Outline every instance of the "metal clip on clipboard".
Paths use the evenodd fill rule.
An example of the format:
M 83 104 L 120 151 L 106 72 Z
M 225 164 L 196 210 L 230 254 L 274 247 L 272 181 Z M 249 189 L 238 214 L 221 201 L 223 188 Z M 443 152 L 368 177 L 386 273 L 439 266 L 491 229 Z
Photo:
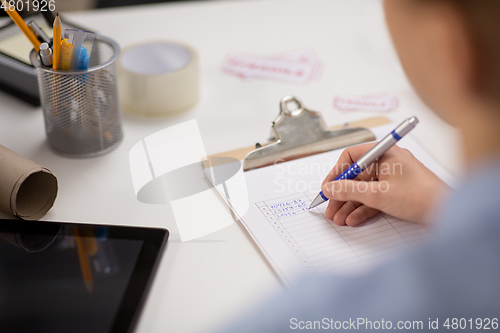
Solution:
M 320 113 L 309 110 L 303 107 L 301 102 L 294 97 L 290 96 L 285 96 L 280 103 L 280 112 L 278 116 L 271 124 L 271 137 L 268 143 L 256 145 L 256 149 L 248 154 L 245 158 L 243 164 L 244 171 L 255 169 L 324 152 L 340 148 L 358 144 L 375 140 L 375 135 L 369 130 L 365 128 L 349 128 L 333 130 L 329 130 L 326 126 Z M 289 104 L 295 104 L 296 110 L 288 110 Z

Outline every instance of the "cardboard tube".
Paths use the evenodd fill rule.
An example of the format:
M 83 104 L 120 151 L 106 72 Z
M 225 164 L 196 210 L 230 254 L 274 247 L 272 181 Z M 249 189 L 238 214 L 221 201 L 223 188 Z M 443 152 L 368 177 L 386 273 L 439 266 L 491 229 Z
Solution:
M 28 220 L 37 220 L 44 216 L 50 209 L 53 205 L 58 192 L 58 181 L 54 174 L 49 170 L 0 145 L 0 210 L 11 214 L 21 219 Z

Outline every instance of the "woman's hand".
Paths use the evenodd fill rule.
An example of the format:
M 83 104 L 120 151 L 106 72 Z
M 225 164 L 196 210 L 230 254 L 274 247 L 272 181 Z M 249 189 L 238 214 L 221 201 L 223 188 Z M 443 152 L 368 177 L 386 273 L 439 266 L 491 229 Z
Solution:
M 408 150 L 395 146 L 390 149 L 376 162 L 371 165 L 354 180 L 346 180 L 332 181 L 341 173 L 373 147 L 377 143 L 371 143 L 350 147 L 344 150 L 335 166 L 323 181 L 322 188 L 324 195 L 330 199 L 326 211 L 326 217 L 339 225 L 345 225 L 354 226 L 360 224 L 381 211 L 399 218 L 424 224 L 427 215 L 432 209 L 444 191 L 448 188 L 446 184 L 414 157 Z

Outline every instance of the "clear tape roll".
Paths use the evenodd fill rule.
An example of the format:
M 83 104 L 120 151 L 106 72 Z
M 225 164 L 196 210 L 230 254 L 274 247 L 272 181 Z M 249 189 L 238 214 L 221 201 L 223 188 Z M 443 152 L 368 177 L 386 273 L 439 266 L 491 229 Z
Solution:
M 196 51 L 189 46 L 176 42 L 158 41 L 131 46 L 124 49 L 118 61 L 119 92 L 122 109 L 129 114 L 144 116 L 163 116 L 184 111 L 194 106 L 199 101 L 199 80 L 198 55 Z

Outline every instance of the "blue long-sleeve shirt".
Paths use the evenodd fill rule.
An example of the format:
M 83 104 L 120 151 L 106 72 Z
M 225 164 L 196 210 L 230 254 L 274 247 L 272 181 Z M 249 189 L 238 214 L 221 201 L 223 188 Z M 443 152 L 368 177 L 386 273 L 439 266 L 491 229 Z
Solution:
M 433 238 L 426 246 L 390 261 L 359 277 L 318 276 L 301 278 L 291 289 L 272 296 L 248 315 L 235 321 L 222 332 L 283 332 L 340 330 L 377 331 L 392 331 L 412 329 L 416 331 L 449 331 L 453 332 L 476 331 L 500 331 L 500 217 L 500 159 L 476 171 L 448 197 L 434 217 L 435 225 Z

